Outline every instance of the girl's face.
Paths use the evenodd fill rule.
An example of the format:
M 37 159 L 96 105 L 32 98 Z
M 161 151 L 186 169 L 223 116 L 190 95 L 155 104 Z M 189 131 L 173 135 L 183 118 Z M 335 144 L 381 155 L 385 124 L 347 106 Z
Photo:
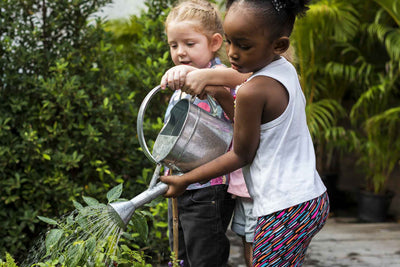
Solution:
M 208 39 L 207 36 L 197 30 L 192 22 L 183 21 L 181 22 L 177 22 L 171 21 L 167 28 L 167 34 L 168 42 L 172 59 L 175 65 L 181 65 L 183 64 L 192 66 L 198 68 L 203 68 L 207 67 L 210 60 L 214 58 L 215 52 L 219 49 L 212 45 Z
M 233 4 L 226 14 L 224 22 L 224 28 L 226 40 L 226 48 L 229 60 L 232 67 L 242 73 L 255 72 L 261 69 L 273 61 L 279 58 L 279 54 L 275 54 L 275 47 L 274 40 L 270 40 L 268 27 L 261 24 L 260 16 L 255 9 L 249 7 L 244 3 Z

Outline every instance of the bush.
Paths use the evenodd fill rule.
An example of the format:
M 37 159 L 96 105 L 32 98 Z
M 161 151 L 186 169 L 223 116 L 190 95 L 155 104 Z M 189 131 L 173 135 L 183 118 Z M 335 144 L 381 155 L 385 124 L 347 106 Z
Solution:
M 39 221 L 36 216 L 54 217 L 62 215 L 73 209 L 72 201 L 83 195 L 95 196 L 101 201 L 105 200 L 107 191 L 116 184 L 124 182 L 126 194 L 131 197 L 144 190 L 148 183 L 152 165 L 144 159 L 144 154 L 140 151 L 136 131 L 136 120 L 138 108 L 146 92 L 157 84 L 169 61 L 163 34 L 144 42 L 152 28 L 162 29 L 161 18 L 148 22 L 145 16 L 138 19 L 144 30 L 136 36 L 138 43 L 134 44 L 135 52 L 127 56 L 127 47 L 117 43 L 111 32 L 104 30 L 104 24 L 100 21 L 88 22 L 89 15 L 111 0 L 42 1 L 32 0 L 24 1 L 2 0 L 0 23 L 0 130 L 0 244 L 0 253 L 9 252 L 19 261 L 35 239 L 47 226 Z M 149 114 L 151 119 L 146 122 L 146 129 L 157 133 L 162 124 L 160 119 L 156 120 L 165 106 L 167 96 L 160 94 L 161 105 Z M 154 10 L 164 12 L 160 5 L 156 0 Z

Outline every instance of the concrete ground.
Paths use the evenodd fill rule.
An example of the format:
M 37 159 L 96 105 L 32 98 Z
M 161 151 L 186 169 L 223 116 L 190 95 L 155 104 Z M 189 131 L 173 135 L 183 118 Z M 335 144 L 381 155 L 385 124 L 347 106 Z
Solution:
M 361 223 L 352 218 L 346 218 L 334 217 L 329 219 L 324 227 L 314 238 L 311 243 L 306 256 L 306 260 L 302 267 L 395 267 L 400 267 L 400 223 L 391 222 L 385 223 Z M 242 254 L 242 249 L 241 240 L 233 233 L 229 230 L 228 235 L 231 241 L 231 253 L 229 262 L 231 267 L 245 267 Z

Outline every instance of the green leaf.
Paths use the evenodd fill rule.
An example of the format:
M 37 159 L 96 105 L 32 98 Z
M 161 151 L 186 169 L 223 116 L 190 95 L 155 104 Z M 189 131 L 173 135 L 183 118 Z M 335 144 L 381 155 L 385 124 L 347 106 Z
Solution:
M 82 197 L 86 204 L 88 204 L 90 206 L 94 206 L 99 204 L 99 201 L 91 197 L 86 197 L 84 196 Z
M 45 160 L 51 160 L 51 159 L 50 155 L 46 154 L 43 153 L 42 155 Z
M 78 241 L 74 243 L 73 244 L 69 249 L 68 252 L 68 262 L 67 266 L 78 266 L 85 252 L 84 246 L 84 242 L 82 241 Z
M 146 241 L 148 234 L 148 225 L 145 217 L 135 213 L 131 221 L 135 230 L 143 241 Z
M 64 232 L 60 229 L 52 229 L 47 236 L 45 242 L 46 249 L 47 253 L 50 253 L 53 249 L 53 247 L 57 245 Z
M 74 200 L 73 199 L 73 204 L 76 209 L 79 210 L 83 209 L 83 206 L 78 202 Z
M 90 255 L 95 251 L 96 245 L 96 239 L 95 237 L 91 237 L 90 239 L 86 241 L 86 248 L 88 255 Z
M 108 203 L 110 203 L 115 200 L 116 200 L 121 196 L 123 187 L 123 185 L 122 183 L 114 187 L 109 191 L 108 190 L 107 195 Z
M 103 104 L 106 108 L 108 106 L 109 102 L 109 98 L 106 97 L 103 101 Z
M 54 220 L 46 217 L 41 216 L 37 216 L 39 220 L 40 220 L 48 224 L 53 225 L 58 225 L 57 221 Z

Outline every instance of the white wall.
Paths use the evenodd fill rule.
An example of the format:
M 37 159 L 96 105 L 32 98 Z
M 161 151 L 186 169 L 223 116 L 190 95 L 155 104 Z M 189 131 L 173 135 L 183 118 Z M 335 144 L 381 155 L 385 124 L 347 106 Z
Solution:
M 128 18 L 132 15 L 136 15 L 140 14 L 140 10 L 145 9 L 144 0 L 114 0 L 113 3 L 107 5 L 101 10 L 94 14 L 108 19 Z

